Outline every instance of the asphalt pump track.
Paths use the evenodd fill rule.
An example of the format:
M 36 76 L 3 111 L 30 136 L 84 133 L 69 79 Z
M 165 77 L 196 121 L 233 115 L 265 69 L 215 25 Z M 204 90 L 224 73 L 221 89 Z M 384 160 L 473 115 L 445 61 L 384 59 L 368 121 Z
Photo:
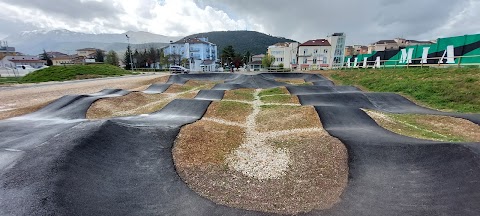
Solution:
M 339 203 L 329 210 L 315 210 L 304 215 L 480 215 L 480 143 L 455 143 L 421 140 L 395 134 L 382 128 L 364 112 L 362 108 L 392 113 L 409 113 L 441 115 L 463 118 L 480 125 L 480 114 L 445 113 L 421 107 L 399 95 L 388 93 L 367 93 L 350 86 L 336 86 L 321 75 L 294 73 L 273 73 L 253 75 L 229 74 L 213 74 L 172 75 L 166 84 L 154 84 L 143 92 L 149 94 L 162 94 L 172 84 L 184 84 L 190 80 L 223 81 L 210 90 L 201 90 L 194 99 L 176 99 L 159 111 L 145 115 L 91 121 L 86 119 L 86 112 L 93 102 L 103 98 L 123 96 L 131 92 L 119 89 L 107 89 L 95 94 L 64 96 L 36 112 L 18 117 L 0 121 L 0 215 L 266 215 L 266 213 L 248 211 L 219 205 L 201 197 L 187 187 L 176 172 L 172 157 L 172 147 L 181 127 L 199 120 L 205 113 L 211 102 L 222 99 L 225 90 L 245 88 L 268 88 L 286 86 L 290 93 L 298 96 L 302 105 L 314 106 L 326 130 L 345 144 L 349 155 L 349 181 Z M 279 79 L 302 79 L 314 86 L 297 86 L 275 81 Z

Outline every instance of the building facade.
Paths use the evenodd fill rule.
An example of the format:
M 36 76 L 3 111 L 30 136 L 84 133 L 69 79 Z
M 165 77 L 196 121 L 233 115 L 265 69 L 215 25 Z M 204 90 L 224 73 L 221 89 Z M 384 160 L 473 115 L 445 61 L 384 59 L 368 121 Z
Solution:
M 299 69 L 304 70 L 318 70 L 322 68 L 327 68 L 330 66 L 329 62 L 329 58 L 331 50 L 332 50 L 330 42 L 326 39 L 318 39 L 314 40 L 310 40 L 304 43 L 299 45 L 298 52 L 298 59 Z
M 329 42 L 331 46 L 331 50 L 329 56 L 327 64 L 329 64 L 329 68 L 340 68 L 344 66 L 345 53 L 346 35 L 343 33 L 335 33 L 327 37 L 327 39 Z
M 208 38 L 187 38 L 170 44 L 164 51 L 164 56 L 170 56 L 170 65 L 179 65 L 183 62 L 187 61 L 191 71 L 210 71 L 217 67 L 212 67 L 212 64 L 216 64 L 218 61 L 218 50 L 217 45 L 212 43 L 208 42 Z
M 39 68 L 45 65 L 46 63 L 45 61 L 41 60 L 36 56 L 4 56 L 0 61 L 0 67 L 12 68 L 16 68 L 18 66 L 28 65 L 34 68 Z
M 273 66 L 276 66 L 283 65 L 284 68 L 288 68 L 293 69 L 297 68 L 298 64 L 297 59 L 299 43 L 293 42 L 287 42 L 283 43 L 278 43 L 274 45 L 268 47 L 268 53 L 269 55 L 274 57 L 275 61 L 274 60 Z

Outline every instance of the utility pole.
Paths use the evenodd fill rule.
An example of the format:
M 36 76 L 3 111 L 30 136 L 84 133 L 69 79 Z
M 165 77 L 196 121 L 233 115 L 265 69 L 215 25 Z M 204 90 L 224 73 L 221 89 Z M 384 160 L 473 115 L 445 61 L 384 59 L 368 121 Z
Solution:
M 129 51 L 130 61 L 131 70 L 133 73 L 133 63 L 131 48 L 129 40 L 130 38 L 127 34 L 126 36 L 128 44 Z

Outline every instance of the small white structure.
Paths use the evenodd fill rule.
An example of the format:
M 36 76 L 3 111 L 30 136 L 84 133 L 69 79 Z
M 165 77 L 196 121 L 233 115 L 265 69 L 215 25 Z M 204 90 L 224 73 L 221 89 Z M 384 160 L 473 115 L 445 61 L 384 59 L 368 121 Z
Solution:
M 4 58 L 0 60 L 0 67 L 12 68 L 16 68 L 16 66 L 28 65 L 29 66 L 33 68 L 38 68 L 42 67 L 46 63 L 44 60 L 40 60 L 38 57 L 34 56 L 5 56 Z

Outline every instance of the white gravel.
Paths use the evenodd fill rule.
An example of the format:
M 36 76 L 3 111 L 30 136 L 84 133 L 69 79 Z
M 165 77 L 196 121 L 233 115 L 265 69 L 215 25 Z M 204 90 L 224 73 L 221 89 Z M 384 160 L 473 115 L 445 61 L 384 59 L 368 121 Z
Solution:
M 269 137 L 261 133 L 256 130 L 256 116 L 259 114 L 262 103 L 259 96 L 261 89 L 257 89 L 255 92 L 255 100 L 253 103 L 253 113 L 247 117 L 246 128 L 246 142 L 241 145 L 230 154 L 227 157 L 227 163 L 229 167 L 241 172 L 245 175 L 251 177 L 263 180 L 264 179 L 273 179 L 278 178 L 284 175 L 289 167 L 290 159 L 288 151 L 285 149 L 278 149 L 266 143 L 266 141 Z

